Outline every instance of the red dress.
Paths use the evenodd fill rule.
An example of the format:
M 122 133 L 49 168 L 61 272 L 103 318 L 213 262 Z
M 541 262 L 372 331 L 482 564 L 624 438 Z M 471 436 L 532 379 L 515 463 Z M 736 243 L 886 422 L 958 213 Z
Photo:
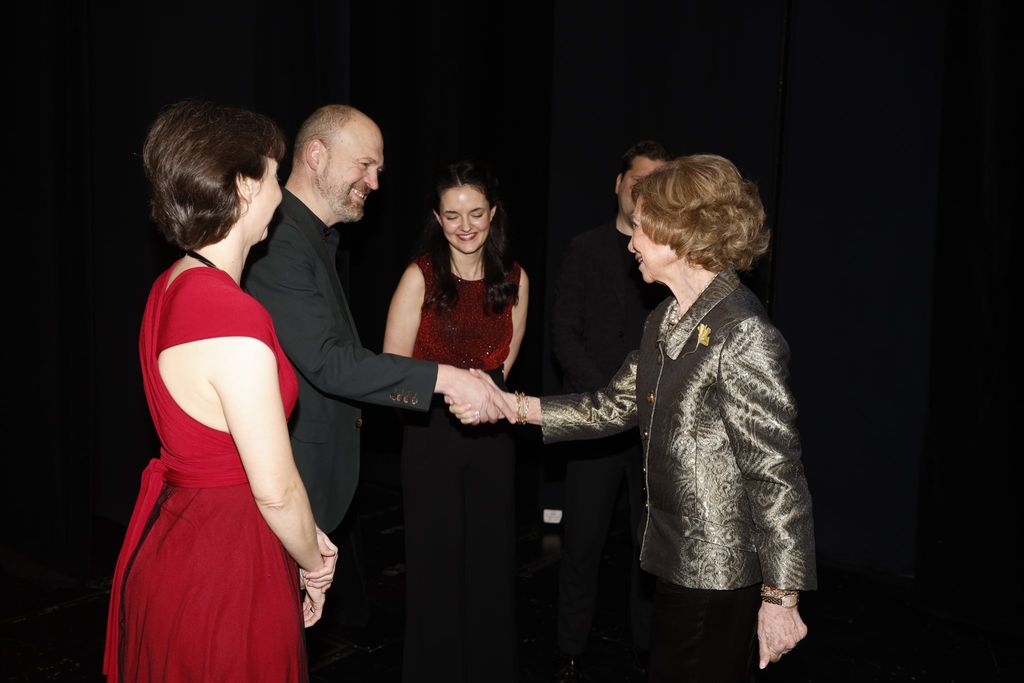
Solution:
M 144 389 L 161 446 L 160 458 L 152 460 L 143 474 L 140 492 L 117 563 L 111 593 L 104 671 L 112 681 L 306 681 L 308 677 L 296 565 L 259 513 L 231 435 L 205 426 L 188 416 L 172 399 L 159 373 L 157 362 L 160 351 L 179 344 L 215 337 L 244 336 L 262 340 L 276 354 L 283 405 L 289 415 L 297 397 L 297 379 L 279 344 L 268 312 L 221 270 L 199 266 L 183 272 L 167 287 L 170 269 L 156 280 L 147 302 L 139 338 Z

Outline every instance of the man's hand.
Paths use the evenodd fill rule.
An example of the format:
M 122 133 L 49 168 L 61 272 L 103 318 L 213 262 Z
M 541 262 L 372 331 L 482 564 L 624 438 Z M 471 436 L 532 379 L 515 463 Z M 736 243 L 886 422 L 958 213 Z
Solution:
M 511 422 L 515 422 L 516 416 L 516 399 L 513 394 L 502 391 L 495 386 L 495 393 L 492 397 L 500 416 Z M 464 424 L 479 424 L 481 420 L 479 411 L 471 404 L 459 404 L 446 397 L 446 401 L 449 405 L 449 411 Z M 485 377 L 490 381 L 486 373 L 481 373 Z
M 507 412 L 507 405 L 502 397 L 502 393 L 487 374 L 479 371 L 469 371 L 443 365 L 439 367 L 438 388 L 445 396 L 445 400 L 451 412 L 457 416 L 463 424 L 477 424 L 481 422 L 494 423 L 503 418 L 515 421 L 515 411 Z
M 758 615 L 757 633 L 759 641 L 759 668 L 763 669 L 771 662 L 778 662 L 780 658 L 791 650 L 806 636 L 808 629 L 800 617 L 797 607 L 788 607 L 762 602 Z

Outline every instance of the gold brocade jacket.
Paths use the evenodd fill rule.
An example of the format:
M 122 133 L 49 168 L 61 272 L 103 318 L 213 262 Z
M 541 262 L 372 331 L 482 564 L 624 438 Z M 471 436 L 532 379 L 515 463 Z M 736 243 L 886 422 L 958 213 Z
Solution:
M 542 398 L 544 442 L 597 438 L 639 426 L 644 449 L 646 507 L 641 524 L 641 566 L 647 571 L 674 584 L 701 589 L 735 589 L 761 582 L 784 589 L 805 590 L 817 588 L 811 500 L 801 460 L 795 401 L 787 385 L 789 351 L 787 343 L 768 318 L 758 298 L 730 271 L 721 272 L 675 325 L 668 315 L 675 302 L 671 296 L 649 315 L 639 350 L 632 352 L 608 385 L 599 391 Z

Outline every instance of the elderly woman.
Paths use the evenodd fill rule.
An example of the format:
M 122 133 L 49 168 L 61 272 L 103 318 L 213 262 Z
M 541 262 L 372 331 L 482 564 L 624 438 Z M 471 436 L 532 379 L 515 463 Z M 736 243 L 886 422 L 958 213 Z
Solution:
M 763 207 L 754 183 L 744 180 L 731 162 L 716 155 L 694 155 L 676 159 L 643 179 L 635 189 L 634 233 L 629 246 L 645 282 L 667 285 L 672 294 L 649 316 L 639 349 L 631 353 L 607 387 L 595 392 L 541 398 L 505 395 L 516 406 L 519 423 L 542 424 L 544 442 L 597 438 L 638 426 L 644 448 L 646 511 L 641 523 L 641 567 L 657 577 L 652 632 L 650 681 L 746 681 L 751 677 L 756 657 L 761 669 L 793 648 L 807 633 L 797 607 L 799 592 L 816 588 L 811 500 L 801 463 L 794 399 L 786 383 L 788 347 L 755 295 L 740 282 L 735 271 L 749 268 L 768 246 Z

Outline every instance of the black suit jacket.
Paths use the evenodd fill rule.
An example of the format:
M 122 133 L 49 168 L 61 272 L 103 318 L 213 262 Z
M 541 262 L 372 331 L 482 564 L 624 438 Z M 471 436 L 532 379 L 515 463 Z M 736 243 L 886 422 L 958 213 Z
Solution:
M 612 221 L 573 237 L 570 243 L 557 281 L 552 324 L 554 355 L 561 369 L 564 390 L 568 392 L 589 391 L 601 388 L 612 378 L 630 351 L 639 347 L 645 317 L 667 293 L 661 285 L 646 285 L 640 277 L 635 263 L 626 249 L 627 242 Z
M 276 332 L 299 377 L 299 398 L 290 424 L 291 442 L 296 463 L 305 484 L 317 525 L 328 533 L 340 524 L 355 492 L 358 477 L 361 412 L 357 401 L 420 410 L 428 409 L 436 381 L 437 365 L 389 354 L 376 354 L 362 347 L 334 262 L 321 236 L 325 225 L 297 198 L 285 189 L 283 199 L 266 241 L 252 251 L 243 281 L 244 288 L 266 307 L 274 320 Z

